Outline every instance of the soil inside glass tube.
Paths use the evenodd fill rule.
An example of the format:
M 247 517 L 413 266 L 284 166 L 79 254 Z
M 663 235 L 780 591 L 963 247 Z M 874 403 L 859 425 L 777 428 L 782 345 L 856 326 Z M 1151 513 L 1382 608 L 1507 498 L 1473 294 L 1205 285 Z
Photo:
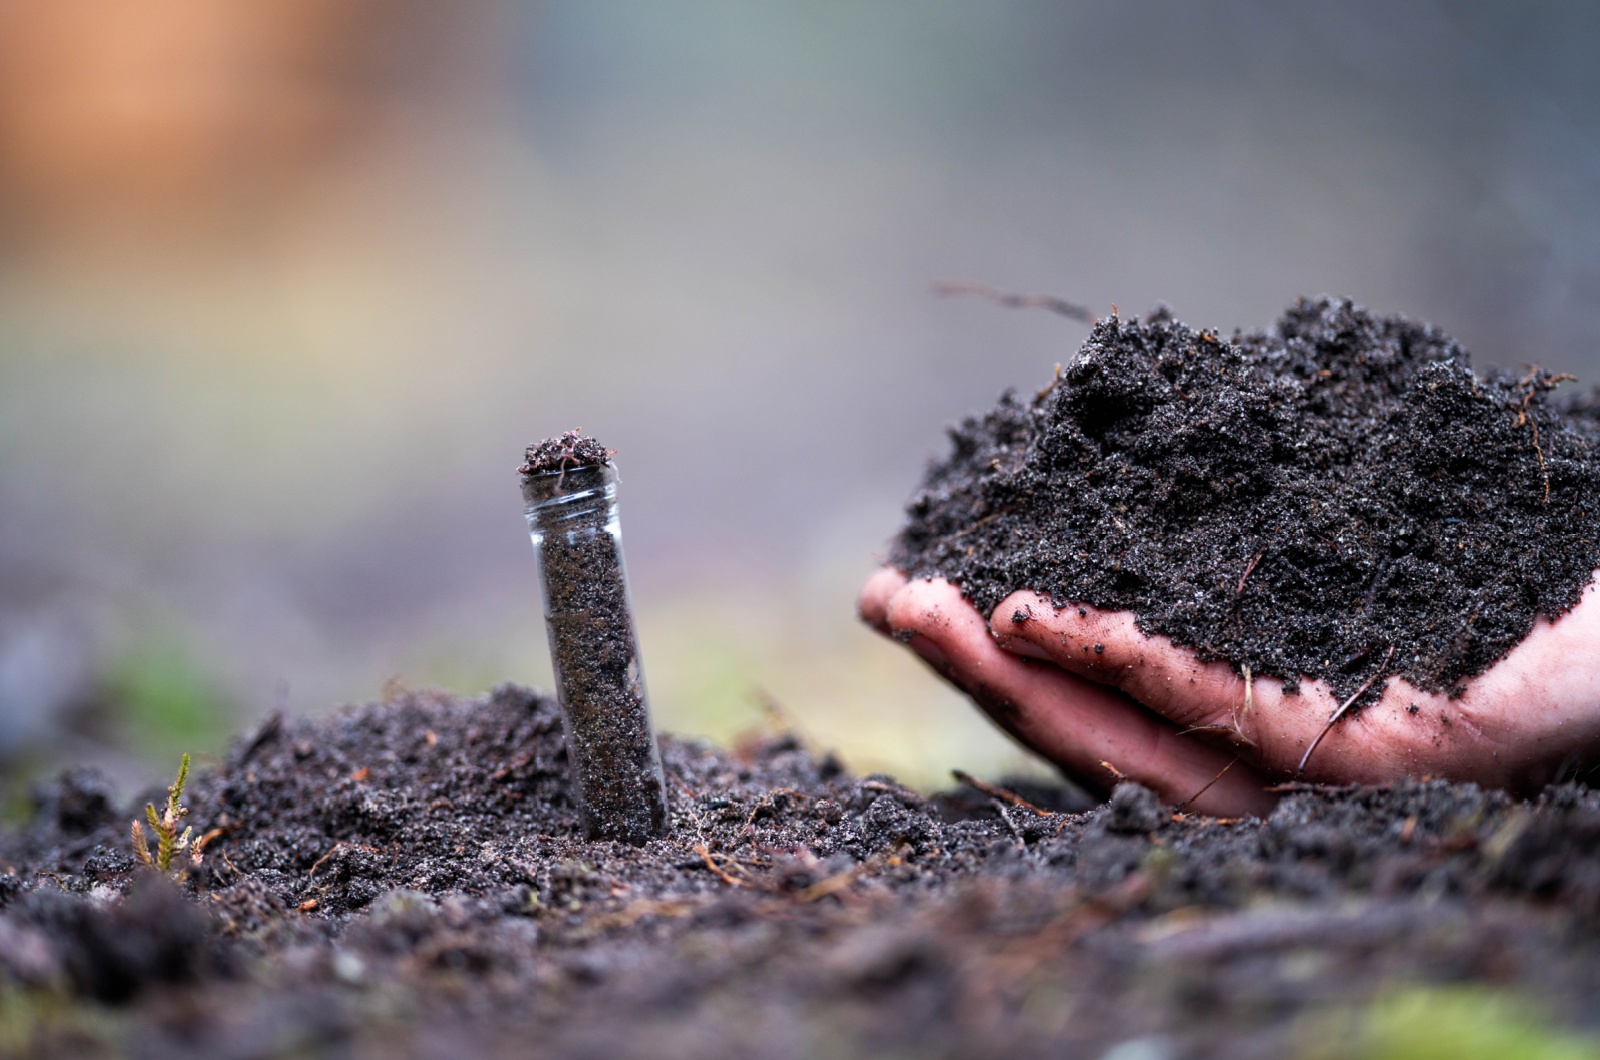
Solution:
M 547 617 L 553 665 L 561 680 L 575 779 L 582 796 L 586 830 L 596 837 L 638 842 L 660 832 L 664 822 L 658 765 L 638 656 L 637 642 L 626 593 L 620 549 L 614 536 L 601 532 L 572 543 L 544 544 L 542 573 L 548 586 L 551 613 Z
M 616 481 L 608 462 L 610 452 L 592 440 L 571 433 L 530 448 L 522 471 L 524 495 L 532 510 L 548 504 L 547 514 L 530 515 L 541 535 L 538 551 L 550 649 L 566 725 L 568 750 L 585 831 L 591 838 L 640 843 L 663 832 L 666 814 L 660 764 L 650 718 L 611 491 Z

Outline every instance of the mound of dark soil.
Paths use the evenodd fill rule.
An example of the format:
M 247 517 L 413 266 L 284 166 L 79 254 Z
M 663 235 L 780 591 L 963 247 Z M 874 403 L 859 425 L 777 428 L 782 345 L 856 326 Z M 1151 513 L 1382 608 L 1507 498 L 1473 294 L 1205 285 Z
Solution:
M 1145 631 L 1297 686 L 1302 676 L 1327 679 L 1343 699 L 1381 665 L 1427 691 L 1446 691 L 1489 667 L 1528 634 L 1538 616 L 1556 617 L 1575 605 L 1600 560 L 1600 472 L 1592 411 L 1560 407 L 1547 397 L 1559 379 L 1544 373 L 1474 375 L 1464 350 L 1438 329 L 1401 318 L 1375 318 L 1349 301 L 1297 302 L 1270 333 L 1235 334 L 1231 341 L 1188 328 L 1162 309 L 1143 320 L 1101 320 L 1071 364 L 1031 401 L 1007 393 L 994 410 L 952 429 L 953 453 L 931 468 L 890 555 L 891 564 L 914 576 L 945 576 L 987 614 L 1010 592 L 1025 588 L 1065 601 L 1134 612 Z
M 1319 1015 L 1424 983 L 1483 983 L 1536 995 L 1556 1018 L 1582 1027 L 1600 1020 L 1600 795 L 1574 787 L 1551 788 L 1534 804 L 1443 782 L 1293 792 L 1267 820 L 1222 821 L 1171 814 L 1146 789 L 1124 784 L 1105 807 L 1069 814 L 1049 788 L 992 796 L 970 789 L 926 799 L 883 776 L 856 778 L 781 732 L 745 741 L 735 753 L 667 738 L 662 751 L 673 802 L 670 834 L 641 847 L 581 841 L 568 786 L 560 720 L 550 700 L 510 686 L 480 700 L 410 694 L 320 720 L 272 721 L 191 784 L 192 823 L 215 836 L 183 889 L 136 873 L 126 833 L 134 807 L 119 808 L 92 774 L 72 773 L 40 793 L 33 823 L 0 839 L 0 1054 L 179 1057 L 376 1056 L 808 1057 L 812 1056 L 1093 1057 L 1122 1042 L 1142 1057 L 1292 1056 L 1311 1034 L 1342 1056 Z

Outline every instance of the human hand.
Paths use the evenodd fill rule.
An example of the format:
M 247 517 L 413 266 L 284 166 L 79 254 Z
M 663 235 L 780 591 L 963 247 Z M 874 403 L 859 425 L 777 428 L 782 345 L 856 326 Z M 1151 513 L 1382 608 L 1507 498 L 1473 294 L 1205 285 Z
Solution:
M 1059 609 L 1038 593 L 1015 592 L 996 607 L 988 621 L 951 584 L 941 579 L 908 581 L 901 572 L 884 567 L 867 581 L 858 600 L 863 620 L 910 646 L 939 673 L 972 696 L 1000 727 L 1091 789 L 1104 791 L 1120 774 L 1146 785 L 1168 802 L 1213 815 L 1264 814 L 1276 800 L 1266 787 L 1299 774 L 1314 781 L 1383 783 L 1409 775 L 1432 775 L 1527 793 L 1551 781 L 1565 768 L 1600 761 L 1600 586 L 1591 581 L 1577 607 L 1553 623 L 1542 619 L 1520 644 L 1455 698 L 1422 691 L 1392 676 L 1379 699 L 1328 726 L 1340 702 L 1324 681 L 1302 680 L 1299 694 L 1287 695 L 1276 678 L 1257 677 L 1248 683 L 1225 662 L 1202 662 L 1164 637 L 1146 637 L 1130 614 L 1074 605 Z

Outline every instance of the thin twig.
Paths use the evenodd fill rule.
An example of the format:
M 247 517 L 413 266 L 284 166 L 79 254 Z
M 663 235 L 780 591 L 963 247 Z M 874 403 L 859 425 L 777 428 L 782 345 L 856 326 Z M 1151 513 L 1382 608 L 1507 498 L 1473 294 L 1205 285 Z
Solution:
M 1543 482 L 1543 505 L 1548 506 L 1550 490 L 1549 476 L 1539 437 L 1537 421 L 1535 417 L 1528 416 L 1524 410 L 1524 415 L 1532 430 L 1532 440 L 1536 452 Z M 1526 398 L 1523 405 L 1526 410 Z
M 1238 740 L 1252 747 L 1257 747 L 1256 742 L 1245 736 L 1242 729 L 1242 719 L 1248 718 L 1252 714 L 1254 707 L 1254 677 L 1252 669 L 1248 663 L 1241 664 L 1242 674 L 1245 684 L 1243 702 L 1241 708 L 1232 714 L 1230 730 Z
M 802 902 L 812 902 L 845 889 L 857 878 L 863 866 L 858 866 L 837 873 L 807 887 L 796 894 L 797 899 Z
M 1539 436 L 1537 418 L 1529 413 L 1529 402 L 1540 390 L 1552 390 L 1561 382 L 1575 380 L 1575 376 L 1564 373 L 1541 378 L 1539 370 L 1535 369 L 1519 383 L 1528 388 L 1521 403 L 1517 426 L 1528 424 L 1531 428 L 1533 445 L 1537 456 L 1543 482 L 1543 505 L 1548 506 L 1550 494 L 1550 486 L 1549 475 Z
M 1241 595 L 1245 588 L 1246 582 L 1256 568 L 1263 556 L 1263 551 L 1257 551 L 1248 562 L 1239 580 L 1235 595 Z
M 1242 595 L 1248 580 L 1260 562 L 1264 554 L 1264 550 L 1258 550 L 1247 563 L 1239 579 L 1236 589 L 1234 608 L 1237 632 L 1241 643 L 1243 639 Z
M 306 886 L 309 887 L 318 869 L 331 858 L 341 849 L 355 849 L 370 853 L 379 854 L 385 853 L 381 849 L 345 841 L 337 841 L 331 849 L 316 860 L 311 867 L 308 873 Z
M 1302 775 L 1309 759 L 1322 740 L 1351 706 L 1374 685 L 1385 672 L 1388 664 L 1394 653 L 1395 647 L 1391 645 L 1382 662 L 1375 672 L 1360 688 L 1338 707 L 1322 730 L 1307 749 L 1296 770 L 1296 777 Z
M 709 870 L 726 884 L 737 887 L 748 886 L 747 882 L 732 876 L 717 865 L 705 843 L 695 843 L 693 851 L 700 856 Z
M 696 910 L 697 906 L 685 901 L 657 900 L 646 900 L 640 899 L 614 912 L 597 917 L 592 926 L 598 932 L 628 927 L 647 916 L 674 918 L 684 916 Z
M 1232 768 L 1241 759 L 1236 755 L 1223 769 L 1195 794 L 1173 809 L 1173 813 L 1180 813 L 1200 798 Z
M 1239 726 L 1236 713 L 1231 724 L 1213 723 L 1192 726 L 1179 731 L 1178 735 L 1182 736 L 1200 732 L 1212 732 L 1220 734 L 1227 734 L 1231 742 L 1238 744 L 1244 744 L 1254 748 L 1259 746 L 1256 742 L 1245 736 Z
M 1010 817 L 1005 803 L 998 799 L 992 799 L 994 807 L 1007 830 L 1014 839 L 1021 850 L 1026 851 L 1027 847 L 1026 841 Z
M 1193 725 L 1179 731 L 1178 735 L 1182 736 L 1200 732 L 1233 733 L 1238 733 L 1235 726 L 1218 722 Z
M 1052 816 L 1051 812 L 1041 809 L 1020 796 L 1002 787 L 978 779 L 960 769 L 954 769 L 951 774 L 955 780 L 971 787 L 989 797 L 1030 811 L 1039 816 Z
M 1324 794 L 1338 794 L 1354 792 L 1362 788 L 1361 784 L 1332 785 L 1308 783 L 1296 781 L 1289 781 L 1269 786 L 1263 790 L 1276 794 L 1313 793 Z
M 1008 505 L 997 510 L 965 527 L 950 536 L 952 540 L 973 532 L 985 525 L 1015 510 L 1016 505 Z
M 903 843 L 896 845 L 892 852 L 880 851 L 864 861 L 815 883 L 793 894 L 798 901 L 809 903 L 832 894 L 843 904 L 849 904 L 850 894 L 848 888 L 855 880 L 867 878 L 868 874 L 884 866 L 895 867 L 901 864 L 901 856 L 909 851 L 909 845 Z
M 933 285 L 934 293 L 940 297 L 971 296 L 985 298 L 1008 308 L 1033 308 L 1044 309 L 1086 324 L 1093 324 L 1096 318 L 1089 309 L 1056 296 L 1019 294 L 1004 292 L 984 283 L 969 281 L 936 281 Z
M 700 817 L 692 802 L 699 797 L 690 786 L 678 775 L 672 773 L 671 778 L 690 798 L 684 805 L 689 814 L 699 841 L 692 846 L 692 851 L 699 856 L 710 871 L 726 884 L 737 887 L 749 886 L 748 882 L 734 877 L 716 864 L 710 851 Z M 726 858 L 737 866 L 737 862 L 728 855 L 720 855 Z

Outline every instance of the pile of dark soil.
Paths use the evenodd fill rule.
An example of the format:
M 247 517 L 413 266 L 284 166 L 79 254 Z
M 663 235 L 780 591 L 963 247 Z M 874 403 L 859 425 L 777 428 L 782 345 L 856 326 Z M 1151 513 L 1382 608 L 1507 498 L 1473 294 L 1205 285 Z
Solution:
M 1328 680 L 1343 699 L 1382 666 L 1427 691 L 1447 691 L 1486 669 L 1526 636 L 1538 616 L 1554 618 L 1574 606 L 1600 561 L 1600 467 L 1593 405 L 1559 407 L 1548 394 L 1561 379 L 1544 373 L 1474 375 L 1464 350 L 1438 329 L 1401 318 L 1376 318 L 1348 301 L 1321 299 L 1292 305 L 1273 331 L 1221 337 L 1188 328 L 1162 309 L 1142 320 L 1101 320 L 1069 367 L 1031 401 L 1007 393 L 993 411 L 954 427 L 952 455 L 932 466 L 889 560 L 913 576 L 944 576 L 987 614 L 1010 592 L 1026 588 L 1068 602 L 1136 613 L 1141 629 L 1296 687 L 1303 676 Z
M 557 712 L 550 700 L 511 686 L 479 700 L 410 693 L 318 721 L 271 721 L 190 785 L 191 822 L 216 836 L 183 889 L 136 873 L 126 832 L 134 808 L 117 806 L 93 774 L 69 774 L 41 792 L 32 824 L 0 838 L 0 1054 L 163 1057 L 572 1055 L 601 1057 L 1098 1056 L 1116 1046 L 1137 1057 L 1347 1055 L 1366 1046 L 1324 1014 L 1378 998 L 1418 996 L 1407 984 L 1481 983 L 1534 995 L 1560 1023 L 1600 1026 L 1600 794 L 1552 787 L 1534 804 L 1443 782 L 1293 792 L 1266 821 L 1176 817 L 1143 788 L 1124 784 L 1103 808 L 1067 814 L 1051 789 L 921 796 L 882 776 L 856 778 L 781 732 L 746 740 L 733 753 L 667 738 L 662 751 L 673 802 L 670 834 L 641 847 L 580 841 Z M 1430 1041 L 1447 1031 L 1422 1008 Z

